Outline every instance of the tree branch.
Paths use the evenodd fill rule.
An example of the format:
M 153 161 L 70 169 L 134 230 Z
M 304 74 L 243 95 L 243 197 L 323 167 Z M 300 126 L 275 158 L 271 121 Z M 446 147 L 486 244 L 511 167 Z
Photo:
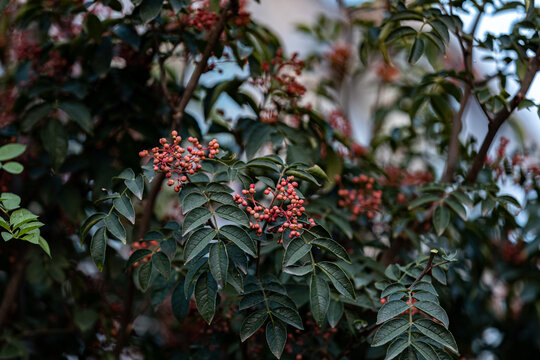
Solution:
M 222 10 L 219 20 L 209 36 L 207 44 L 188 82 L 178 105 L 174 107 L 173 120 L 173 128 L 176 129 L 181 124 L 185 109 L 189 102 L 196 88 L 201 76 L 207 68 L 207 63 L 214 49 L 218 43 L 222 33 L 228 21 L 238 10 L 238 0 L 230 0 L 228 6 Z
M 505 108 L 498 112 L 489 123 L 488 132 L 485 137 L 479 151 L 473 161 L 473 163 L 467 175 L 466 180 L 467 183 L 471 183 L 475 182 L 479 173 L 483 166 L 487 154 L 497 132 L 504 122 L 509 118 L 513 111 L 517 108 L 519 104 L 525 97 L 534 79 L 536 74 L 540 69 L 540 46 L 534 56 L 529 58 L 529 64 L 522 80 L 520 88 L 518 91 Z
M 459 139 L 459 135 L 462 129 L 462 119 L 463 115 L 468 103 L 471 94 L 471 90 L 470 86 L 466 85 L 463 97 L 458 111 L 453 117 L 452 121 L 452 125 L 448 149 L 448 153 L 446 163 L 446 168 L 444 173 L 441 179 L 442 182 L 449 182 L 451 181 L 457 165 L 459 157 L 459 148 L 460 144 Z

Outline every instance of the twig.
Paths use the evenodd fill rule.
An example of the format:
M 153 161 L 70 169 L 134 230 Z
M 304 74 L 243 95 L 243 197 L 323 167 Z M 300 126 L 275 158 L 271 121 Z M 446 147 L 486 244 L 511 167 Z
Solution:
M 432 266 L 433 261 L 435 256 L 438 252 L 437 250 L 431 250 L 429 259 L 424 269 L 420 274 L 413 282 L 409 287 L 408 290 L 411 291 L 418 282 L 421 281 L 423 277 L 431 271 L 434 266 Z
M 216 46 L 228 20 L 238 11 L 238 0 L 231 0 L 227 8 L 223 9 L 219 20 L 209 36 L 207 44 L 199 60 L 197 65 L 190 78 L 183 93 L 179 103 L 174 109 L 173 118 L 173 128 L 177 128 L 181 123 L 185 109 L 195 90 L 201 76 L 207 67 L 207 62 Z
M 451 181 L 457 165 L 459 156 L 459 148 L 460 144 L 459 139 L 459 135 L 462 129 L 462 120 L 464 112 L 469 102 L 469 99 L 471 94 L 471 90 L 470 86 L 466 85 L 465 89 L 458 112 L 453 116 L 452 121 L 452 125 L 448 149 L 448 153 L 446 163 L 446 168 L 444 173 L 441 179 L 442 182 L 449 182 Z
M 521 83 L 521 87 L 509 103 L 507 107 L 505 107 L 497 113 L 489 123 L 488 132 L 485 137 L 479 151 L 476 156 L 466 178 L 466 183 L 471 183 L 475 182 L 479 173 L 483 166 L 487 154 L 497 132 L 504 122 L 509 118 L 513 111 L 517 108 L 519 104 L 525 97 L 534 79 L 536 74 L 540 69 L 540 46 L 536 51 L 535 55 L 529 58 L 529 64 Z

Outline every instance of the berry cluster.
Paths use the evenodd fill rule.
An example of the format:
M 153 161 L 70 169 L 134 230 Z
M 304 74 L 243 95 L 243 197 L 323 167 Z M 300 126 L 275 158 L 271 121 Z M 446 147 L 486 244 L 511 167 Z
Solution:
M 363 174 L 353 178 L 352 181 L 356 188 L 354 189 L 345 189 L 339 176 L 335 177 L 340 187 L 338 194 L 341 198 L 338 202 L 338 206 L 346 208 L 349 208 L 352 213 L 352 220 L 354 220 L 360 215 L 365 215 L 370 219 L 372 219 L 381 206 L 382 200 L 382 190 L 375 190 L 373 186 L 376 180 Z
M 347 72 L 347 68 L 352 55 L 351 46 L 344 44 L 337 44 L 329 51 L 325 55 L 325 57 L 329 63 L 331 69 L 338 79 L 342 79 Z
M 381 178 L 379 182 L 384 186 L 392 187 L 411 186 L 419 186 L 433 181 L 433 176 L 431 172 L 422 170 L 410 171 L 405 170 L 398 167 L 388 166 L 383 169 L 386 175 L 386 177 Z
M 208 158 L 212 158 L 219 153 L 219 145 L 216 138 L 209 142 L 208 147 L 203 147 L 197 138 L 189 137 L 188 140 L 192 145 L 185 148 L 179 145 L 182 139 L 176 131 L 172 131 L 171 135 L 174 143 L 169 144 L 167 139 L 161 137 L 160 141 L 161 147 L 155 147 L 151 150 L 151 154 L 146 150 L 139 152 L 139 156 L 144 157 L 150 155 L 153 159 L 153 167 L 154 171 L 162 171 L 168 179 L 167 185 L 174 186 L 174 191 L 179 192 L 181 187 L 188 181 L 187 174 L 192 175 L 199 171 L 201 167 L 200 161 Z
M 250 222 L 250 227 L 256 231 L 259 237 L 267 226 L 273 226 L 267 231 L 272 232 L 276 232 L 281 235 L 278 242 L 282 244 L 282 235 L 285 230 L 290 231 L 289 236 L 290 239 L 300 236 L 300 230 L 306 227 L 308 228 L 315 225 L 314 220 L 310 218 L 308 221 L 303 223 L 299 218 L 305 214 L 304 200 L 299 197 L 295 189 L 298 185 L 293 176 L 289 176 L 286 178 L 282 178 L 275 189 L 269 187 L 263 191 L 266 196 L 272 195 L 272 199 L 268 208 L 254 199 L 255 189 L 255 184 L 251 184 L 249 190 L 242 190 L 242 196 L 237 193 L 234 197 L 235 203 L 245 206 L 247 211 L 255 220 L 255 222 Z
M 187 13 L 183 14 L 181 18 L 181 23 L 185 26 L 193 28 L 200 32 L 203 31 L 210 31 L 215 25 L 219 19 L 219 13 L 212 11 L 211 7 L 210 0 L 193 0 L 188 7 Z M 246 0 L 241 0 L 239 3 L 239 7 L 237 12 L 231 20 L 237 26 L 244 26 L 250 23 L 250 14 L 246 9 Z M 223 8 L 228 6 L 228 1 L 221 1 L 220 7 Z
M 263 104 L 259 116 L 262 122 L 267 123 L 277 123 L 279 111 L 284 110 L 294 113 L 293 108 L 297 105 L 298 101 L 306 92 L 306 88 L 298 81 L 298 77 L 301 73 L 304 66 L 304 62 L 298 59 L 298 54 L 294 53 L 290 59 L 285 58 L 281 49 L 278 49 L 276 55 L 271 63 L 263 62 L 262 67 L 263 73 L 258 77 L 250 80 L 250 83 L 256 87 L 263 94 Z
M 329 123 L 332 128 L 340 133 L 344 136 L 348 138 L 351 136 L 351 125 L 349 121 L 346 117 L 342 110 L 336 109 L 330 113 L 329 118 Z

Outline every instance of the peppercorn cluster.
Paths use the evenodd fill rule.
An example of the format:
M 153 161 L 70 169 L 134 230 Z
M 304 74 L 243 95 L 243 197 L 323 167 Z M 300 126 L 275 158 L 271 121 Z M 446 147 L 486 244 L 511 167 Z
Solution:
M 352 182 L 355 186 L 355 188 L 351 189 L 344 188 L 340 177 L 336 179 L 340 186 L 338 193 L 340 200 L 338 200 L 338 206 L 346 208 L 349 208 L 352 213 L 352 219 L 355 220 L 360 215 L 366 215 L 368 219 L 372 219 L 377 211 L 379 210 L 382 202 L 382 190 L 374 190 L 373 186 L 375 182 L 374 178 L 362 174 L 352 178 Z
M 187 139 L 192 145 L 185 148 L 180 145 L 182 138 L 178 135 L 177 131 L 171 131 L 172 140 L 172 144 L 169 144 L 168 140 L 162 137 L 159 141 L 162 147 L 155 147 L 151 149 L 151 155 L 148 150 L 143 150 L 138 155 L 142 157 L 151 156 L 153 159 L 153 168 L 155 172 L 160 171 L 165 173 L 165 177 L 169 179 L 167 183 L 170 186 L 174 186 L 174 191 L 179 192 L 181 188 L 188 180 L 187 175 L 193 175 L 201 169 L 201 161 L 207 158 L 212 158 L 219 153 L 219 142 L 215 139 L 209 142 L 208 147 L 203 147 L 197 138 L 191 137 Z
M 298 183 L 294 181 L 294 176 L 289 176 L 280 180 L 275 189 L 269 187 L 264 190 L 264 195 L 273 197 L 272 198 L 269 206 L 265 206 L 253 198 L 256 192 L 255 188 L 255 184 L 250 184 L 249 189 L 242 190 L 242 195 L 237 194 L 233 197 L 237 204 L 245 206 L 248 213 L 254 218 L 254 222 L 250 222 L 250 227 L 256 231 L 258 236 L 261 236 L 264 230 L 268 227 L 268 232 L 276 232 L 281 235 L 278 242 L 282 244 L 282 234 L 288 229 L 290 239 L 301 235 L 300 230 L 316 225 L 314 221 L 311 217 L 306 222 L 300 219 L 305 213 L 304 200 L 300 198 L 295 189 L 298 187 Z

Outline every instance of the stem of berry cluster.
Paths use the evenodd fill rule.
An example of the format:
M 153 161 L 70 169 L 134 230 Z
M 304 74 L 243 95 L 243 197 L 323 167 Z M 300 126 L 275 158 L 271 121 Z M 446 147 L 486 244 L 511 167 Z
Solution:
M 257 252 L 256 271 L 256 275 L 258 278 L 259 273 L 260 263 L 260 257 L 261 245 L 261 241 L 258 241 L 257 244 Z M 272 207 L 277 196 L 277 190 L 274 194 L 274 196 L 269 206 L 270 209 Z M 264 223 L 262 228 L 262 232 L 264 232 L 265 231 L 269 221 L 269 219 L 266 219 Z
M 409 293 L 417 283 L 430 271 L 431 271 L 434 266 L 432 266 L 433 261 L 435 256 L 438 252 L 438 251 L 434 249 L 430 251 L 430 256 L 424 269 L 421 273 L 413 282 L 409 287 Z

